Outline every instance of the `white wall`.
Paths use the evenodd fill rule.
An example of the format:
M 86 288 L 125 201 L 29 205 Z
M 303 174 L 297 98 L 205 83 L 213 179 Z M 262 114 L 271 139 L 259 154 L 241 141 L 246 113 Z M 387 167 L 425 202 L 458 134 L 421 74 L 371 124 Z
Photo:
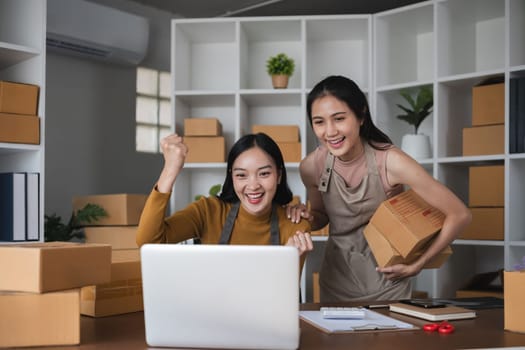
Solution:
M 72 210 L 71 203 L 72 197 L 78 195 L 120 193 L 149 193 L 160 171 L 162 164 L 162 155 L 135 153 L 135 96 L 136 68 L 55 54 L 48 51 L 46 69 L 46 155 L 45 214 L 49 215 L 55 213 L 68 220 Z M 132 3 L 125 0 L 97 0 L 93 2 L 109 5 L 150 18 L 150 37 L 148 53 L 141 66 L 170 71 L 170 26 L 171 14 Z

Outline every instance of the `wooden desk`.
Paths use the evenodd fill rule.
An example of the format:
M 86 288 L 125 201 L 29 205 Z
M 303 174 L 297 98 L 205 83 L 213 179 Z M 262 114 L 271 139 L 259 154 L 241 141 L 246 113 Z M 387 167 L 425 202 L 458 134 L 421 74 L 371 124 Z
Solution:
M 372 349 L 376 350 L 387 349 L 422 349 L 426 350 L 439 349 L 480 348 L 525 346 L 525 334 L 503 331 L 503 309 L 491 309 L 489 310 L 477 310 L 478 318 L 471 320 L 452 321 L 456 329 L 455 333 L 448 335 L 441 335 L 437 333 L 427 333 L 421 330 L 395 332 L 365 333 L 327 334 L 301 320 L 300 350 L 345 349 Z M 145 338 L 143 312 L 102 318 L 93 318 L 82 316 L 81 323 L 81 346 L 55 347 L 60 350 L 75 349 L 148 349 Z M 419 326 L 424 325 L 425 321 L 397 314 L 389 314 L 399 319 Z M 315 310 L 319 309 L 319 304 L 303 304 L 301 308 L 305 310 Z M 388 309 L 376 309 L 376 311 L 388 314 Z

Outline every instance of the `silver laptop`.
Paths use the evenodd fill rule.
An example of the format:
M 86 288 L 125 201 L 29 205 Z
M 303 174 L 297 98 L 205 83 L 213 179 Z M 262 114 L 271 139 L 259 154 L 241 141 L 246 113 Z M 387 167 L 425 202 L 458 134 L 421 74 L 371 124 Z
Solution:
M 152 346 L 208 348 L 267 349 L 297 349 L 299 344 L 299 258 L 297 249 L 293 247 L 277 246 L 152 244 L 146 244 L 141 249 L 145 326 L 147 345 Z

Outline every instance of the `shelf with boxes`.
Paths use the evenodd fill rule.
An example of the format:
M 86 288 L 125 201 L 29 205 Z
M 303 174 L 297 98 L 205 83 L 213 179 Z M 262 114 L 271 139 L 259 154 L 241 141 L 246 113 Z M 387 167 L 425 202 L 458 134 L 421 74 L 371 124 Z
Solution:
M 13 203 L 0 205 L 3 216 L 7 210 L 10 222 L 19 221 L 19 226 L 35 227 L 29 232 L 14 232 L 12 226 L 6 229 L 7 219 L 1 219 L 2 241 L 43 240 L 43 190 L 45 181 L 44 168 L 45 92 L 45 53 L 46 1 L 31 0 L 23 2 L 12 0 L 5 0 L 0 3 L 0 22 L 2 26 L 0 33 L 0 173 L 4 173 L 6 177 L 23 176 L 29 179 L 36 179 L 36 190 L 28 190 L 29 197 L 23 200 L 33 209 L 28 215 L 25 210 L 13 211 Z M 13 181 L 7 190 L 13 195 Z M 23 194 L 16 197 L 24 198 Z M 19 188 L 16 193 L 21 193 Z

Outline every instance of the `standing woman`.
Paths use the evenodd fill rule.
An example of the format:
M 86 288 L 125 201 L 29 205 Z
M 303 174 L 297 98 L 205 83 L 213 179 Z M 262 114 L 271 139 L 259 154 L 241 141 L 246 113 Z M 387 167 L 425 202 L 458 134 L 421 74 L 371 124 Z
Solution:
M 309 233 L 311 224 L 304 219 L 299 223 L 292 223 L 287 217 L 283 206 L 292 200 L 292 195 L 287 182 L 287 176 L 282 155 L 276 143 L 267 135 L 260 133 L 245 135 L 236 142 L 229 153 L 225 180 L 219 197 L 204 197 L 168 217 L 165 214 L 173 186 L 183 166 L 187 152 L 191 152 L 183 142 L 183 138 L 175 134 L 168 136 L 160 142 L 164 158 L 164 166 L 156 184 L 147 200 L 140 219 L 136 240 L 139 247 L 146 243 L 176 243 L 197 237 L 204 244 L 216 244 L 291 245 L 297 247 L 301 255 L 301 264 L 304 260 L 304 252 L 314 249 Z
M 318 83 L 308 95 L 307 112 L 314 133 L 318 139 L 320 146 L 306 157 L 300 164 L 301 177 L 306 187 L 311 208 L 307 213 L 302 205 L 291 210 L 290 215 L 296 222 L 300 216 L 312 221 L 312 229 L 318 229 L 329 223 L 329 236 L 320 273 L 321 302 L 372 300 L 385 300 L 411 298 L 410 277 L 417 275 L 425 264 L 454 240 L 471 219 L 470 211 L 450 190 L 427 173 L 415 160 L 393 145 L 391 139 L 373 124 L 365 95 L 353 81 L 343 76 L 331 76 Z M 426 201 L 446 215 L 443 228 L 427 251 L 416 261 L 409 265 L 401 264 L 379 269 L 362 232 L 380 204 L 388 198 L 401 192 L 404 185 L 410 187 Z

